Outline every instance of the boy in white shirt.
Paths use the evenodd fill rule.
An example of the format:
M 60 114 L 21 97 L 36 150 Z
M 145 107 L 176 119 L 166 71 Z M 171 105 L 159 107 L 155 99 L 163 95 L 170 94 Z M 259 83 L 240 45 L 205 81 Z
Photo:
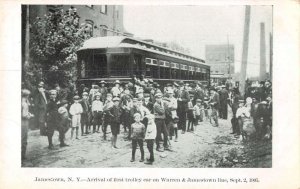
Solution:
M 77 94 L 75 97 L 74 95 L 73 101 L 74 99 L 74 103 L 71 106 L 69 111 L 72 117 L 72 123 L 71 138 L 72 140 L 74 131 L 76 128 L 76 139 L 80 139 L 78 137 L 78 131 L 81 124 L 81 114 L 83 111 L 83 109 L 80 103 L 79 102 L 79 97 Z
M 100 125 L 102 125 L 102 119 L 103 107 L 103 103 L 104 102 L 100 101 L 101 96 L 100 98 L 100 93 L 96 93 L 95 98 L 96 99 L 92 102 L 92 106 L 93 122 L 93 133 L 98 132 L 99 132 Z M 96 124 L 97 126 L 97 131 L 96 128 Z

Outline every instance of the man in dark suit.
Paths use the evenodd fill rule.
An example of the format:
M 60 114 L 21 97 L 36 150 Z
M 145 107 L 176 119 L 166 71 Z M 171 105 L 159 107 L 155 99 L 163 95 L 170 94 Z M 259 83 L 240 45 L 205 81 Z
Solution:
M 106 83 L 103 79 L 100 83 L 100 86 L 99 91 L 101 94 L 101 101 L 104 102 L 105 102 L 107 93 L 108 93 L 108 90 L 106 86 L 105 87 Z
M 228 92 L 226 89 L 226 86 L 224 85 L 222 85 L 222 90 L 221 88 L 219 99 L 220 97 L 220 114 L 221 112 L 220 117 L 222 119 L 227 119 L 228 111 L 227 105 L 229 97 Z
M 193 104 L 194 105 L 196 104 L 196 100 L 199 99 L 201 99 L 202 102 L 204 99 L 204 92 L 200 85 L 198 84 L 200 83 L 195 83 L 195 91 L 194 95 Z
M 153 112 L 153 104 L 154 103 L 150 102 L 150 94 L 146 93 L 144 95 L 143 107 L 144 105 L 152 114 Z
M 45 126 L 46 120 L 47 102 L 47 100 L 44 87 L 44 83 L 42 82 L 40 82 L 38 86 L 38 91 L 34 98 L 34 102 L 35 112 L 37 124 L 40 130 L 40 134 L 44 136 L 46 135 L 46 131 Z
M 178 104 L 177 114 L 179 118 L 178 128 L 182 130 L 182 134 L 184 134 L 186 130 L 186 121 L 187 117 L 188 103 L 190 101 L 189 92 L 185 89 L 183 80 L 179 82 L 180 88 L 178 91 L 178 98 L 177 96 Z
M 232 126 L 232 130 L 231 134 L 238 134 L 239 132 L 238 122 L 236 117 L 236 113 L 239 106 L 239 99 L 241 99 L 240 93 L 238 87 L 234 87 L 231 96 L 232 94 L 231 98 L 231 102 L 230 104 L 232 111 L 232 116 L 233 116 L 231 120 Z
M 83 92 L 82 95 L 82 99 L 80 103 L 83 109 L 83 113 L 81 115 L 81 131 L 82 137 L 84 134 L 84 126 L 85 128 L 85 134 L 89 134 L 90 128 L 91 111 L 91 109 L 88 98 L 88 94 L 87 92 Z
M 212 110 L 211 116 L 215 122 L 217 128 L 219 126 L 218 121 L 218 112 L 220 104 L 219 95 L 215 88 L 211 88 L 210 90 L 211 96 L 209 102 L 211 106 Z
M 47 105 L 47 133 L 49 146 L 47 147 L 50 149 L 54 149 L 53 143 L 52 142 L 52 138 L 54 134 L 54 131 L 57 130 L 58 124 L 59 115 L 58 114 L 58 108 L 57 91 L 55 90 L 50 90 L 50 97 L 49 101 Z

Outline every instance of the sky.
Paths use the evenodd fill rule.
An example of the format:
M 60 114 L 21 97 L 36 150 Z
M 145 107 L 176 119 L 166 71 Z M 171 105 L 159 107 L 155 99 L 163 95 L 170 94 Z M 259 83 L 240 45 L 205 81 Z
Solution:
M 153 40 L 161 42 L 168 42 L 173 41 L 178 43 L 182 46 L 190 49 L 192 55 L 200 58 L 205 59 L 205 45 L 214 44 L 227 44 L 227 41 L 235 46 L 235 72 L 239 72 L 242 56 L 243 35 L 245 14 L 245 6 L 185 6 L 179 5 L 151 6 L 132 5 L 130 6 L 124 6 L 124 26 L 127 31 L 134 34 L 134 36 Z M 269 67 L 269 36 L 272 31 L 272 6 L 251 6 L 249 43 L 248 60 L 248 68 L 247 72 L 248 76 L 258 76 L 259 72 L 260 48 L 260 22 L 265 23 L 266 51 L 267 71 Z

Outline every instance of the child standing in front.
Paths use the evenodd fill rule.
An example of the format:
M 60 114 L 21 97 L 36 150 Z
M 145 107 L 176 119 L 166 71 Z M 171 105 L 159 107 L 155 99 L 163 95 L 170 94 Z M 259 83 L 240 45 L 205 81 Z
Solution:
M 101 96 L 100 93 L 96 93 L 95 95 L 95 99 L 92 103 L 92 107 L 93 123 L 93 133 L 97 132 L 98 134 L 99 130 L 99 129 L 102 124 L 102 119 L 103 105 L 102 101 L 100 101 Z M 97 125 L 97 130 L 96 128 Z
M 83 111 L 83 109 L 80 103 L 79 102 L 79 97 L 77 94 L 75 97 L 74 95 L 73 101 L 74 99 L 74 103 L 71 106 L 69 111 L 72 117 L 72 126 L 71 135 L 71 139 L 73 139 L 74 130 L 76 129 L 76 139 L 80 139 L 78 137 L 79 128 L 81 124 L 81 114 Z
M 132 155 L 131 162 L 134 162 L 135 160 L 135 155 L 137 144 L 139 145 L 141 153 L 141 157 L 140 162 L 143 162 L 144 160 L 144 153 L 143 144 L 143 140 L 145 137 L 145 127 L 141 122 L 141 114 L 139 113 L 135 113 L 134 116 L 134 121 L 136 122 L 131 125 L 131 129 L 132 133 L 131 132 L 132 146 Z M 153 152 L 153 148 L 152 146 L 152 150 Z
M 152 164 L 154 161 L 154 151 L 153 149 L 154 145 L 154 141 L 156 137 L 157 132 L 156 129 L 156 125 L 154 120 L 154 116 L 155 115 L 151 114 L 147 116 L 148 120 L 148 124 L 146 129 L 145 140 L 147 144 L 147 148 L 150 154 L 149 160 L 147 157 L 147 162 L 146 160 L 145 164 L 153 165 Z
M 195 114 L 195 125 L 196 127 L 199 123 L 199 121 L 202 122 L 203 120 L 203 113 L 204 109 L 201 103 L 202 102 L 201 99 L 196 99 L 196 105 L 194 106 Z
M 187 130 L 188 132 L 190 131 L 194 131 L 193 125 L 194 123 L 194 108 L 192 103 L 193 99 L 194 96 L 192 95 L 190 95 L 190 101 L 188 103 L 188 110 L 187 114 L 188 120 L 188 126 Z
M 120 99 L 118 97 L 114 97 L 113 100 L 113 105 L 109 112 L 110 117 L 110 125 L 112 134 L 111 141 L 111 147 L 117 149 L 118 147 L 116 145 L 117 140 L 117 136 L 120 132 L 121 117 L 122 111 L 119 105 L 119 103 Z

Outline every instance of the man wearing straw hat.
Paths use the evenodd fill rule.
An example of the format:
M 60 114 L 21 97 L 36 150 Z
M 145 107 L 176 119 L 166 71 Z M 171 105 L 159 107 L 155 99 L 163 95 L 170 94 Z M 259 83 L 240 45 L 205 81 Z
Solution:
M 119 88 L 120 86 L 120 81 L 118 80 L 116 80 L 114 84 L 116 85 L 111 89 L 111 94 L 112 92 L 113 97 L 119 97 L 121 92 Z

